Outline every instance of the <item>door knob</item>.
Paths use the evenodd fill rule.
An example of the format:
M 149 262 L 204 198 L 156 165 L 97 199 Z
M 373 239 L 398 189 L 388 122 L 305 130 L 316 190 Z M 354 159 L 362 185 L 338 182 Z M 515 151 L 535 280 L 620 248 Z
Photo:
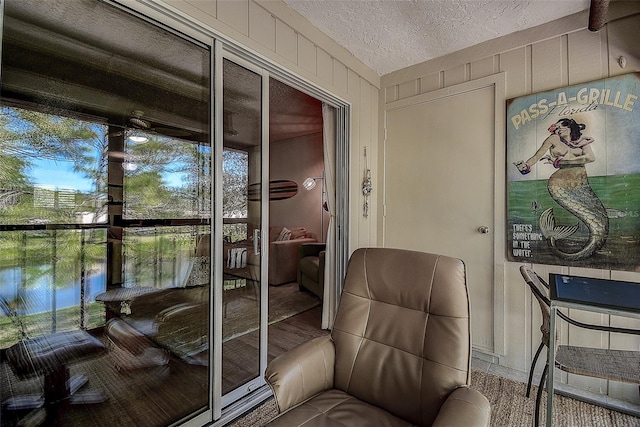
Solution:
M 489 233 L 490 230 L 489 227 L 485 226 L 480 226 L 478 229 L 479 232 L 483 234 L 485 234 Z

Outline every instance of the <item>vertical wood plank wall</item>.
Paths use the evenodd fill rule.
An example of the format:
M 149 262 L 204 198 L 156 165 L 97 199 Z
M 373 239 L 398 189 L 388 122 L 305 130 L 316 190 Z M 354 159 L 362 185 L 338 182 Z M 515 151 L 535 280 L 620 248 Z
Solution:
M 360 189 L 364 168 L 363 147 L 367 147 L 368 164 L 378 164 L 378 108 L 380 77 L 323 33 L 279 0 L 165 0 L 165 3 L 188 15 L 192 19 L 231 39 L 242 46 L 270 60 L 296 75 L 341 98 L 351 105 L 350 161 L 350 191 L 351 199 L 349 225 L 349 253 L 359 247 L 376 245 L 377 233 L 377 192 L 375 186 L 369 202 L 371 207 L 367 219 L 362 216 L 363 197 Z M 373 166 L 372 172 L 375 179 L 376 171 Z
M 588 14 L 584 12 L 514 35 L 508 36 L 382 76 L 380 90 L 380 146 L 384 143 L 384 112 L 388 103 L 502 72 L 506 73 L 506 99 L 579 83 L 632 72 L 640 70 L 640 5 L 632 2 L 611 3 L 609 23 L 600 32 L 592 33 L 587 30 Z M 504 302 L 505 354 L 500 356 L 500 364 L 527 373 L 534 353 L 540 342 L 540 310 L 518 271 L 521 264 L 507 262 L 504 254 L 496 254 L 495 266 L 504 266 L 505 288 Z M 585 346 L 619 348 L 640 350 L 640 338 L 612 335 L 563 326 L 560 335 L 561 342 Z M 627 400 L 637 403 L 638 389 L 636 385 L 628 385 L 563 374 L 562 379 L 573 386 Z M 534 269 L 543 277 L 552 272 L 623 280 L 640 281 L 640 273 L 554 266 L 533 265 Z M 640 322 L 631 320 L 581 312 L 571 312 L 579 320 L 621 326 L 640 327 Z M 495 211 L 505 210 L 505 200 L 496 200 Z M 623 69 L 618 65 L 619 56 L 626 56 L 627 66 Z M 470 171 L 470 179 L 479 171 Z M 383 217 L 381 207 L 378 216 Z M 495 144 L 506 144 L 504 140 Z

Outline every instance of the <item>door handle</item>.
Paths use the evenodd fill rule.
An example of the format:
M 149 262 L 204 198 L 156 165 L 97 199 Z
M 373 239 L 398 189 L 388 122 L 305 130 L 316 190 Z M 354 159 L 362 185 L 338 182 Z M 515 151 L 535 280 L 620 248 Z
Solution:
M 260 255 L 260 246 L 261 248 L 260 242 L 261 230 L 259 229 L 254 229 L 253 234 L 254 250 L 254 254 L 256 255 Z
M 479 232 L 483 234 L 488 234 L 490 231 L 489 227 L 485 226 L 480 226 L 478 229 Z

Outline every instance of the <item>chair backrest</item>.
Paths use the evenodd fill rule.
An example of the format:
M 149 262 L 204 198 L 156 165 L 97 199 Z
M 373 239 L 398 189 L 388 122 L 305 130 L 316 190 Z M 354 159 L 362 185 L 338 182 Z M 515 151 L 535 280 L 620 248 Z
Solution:
M 453 389 L 470 383 L 471 346 L 469 304 L 465 266 L 461 260 L 445 256 L 405 250 L 380 248 L 363 248 L 354 252 L 350 259 L 343 291 L 332 334 L 336 350 L 334 386 L 364 401 L 381 408 L 415 425 L 426 426 L 431 425 L 443 402 Z
M 521 266 L 520 271 L 523 278 L 529 287 L 532 293 L 536 298 L 540 306 L 542 317 L 542 324 L 540 327 L 542 334 L 542 338 L 545 343 L 549 343 L 550 323 L 550 308 L 549 289 L 548 285 L 540 276 L 527 266 Z
M 180 285 L 178 287 L 184 288 L 194 286 L 208 286 L 210 281 L 210 268 L 211 264 L 210 255 L 210 234 L 203 234 L 198 236 L 195 250 L 190 258 L 189 258 L 187 267 Z

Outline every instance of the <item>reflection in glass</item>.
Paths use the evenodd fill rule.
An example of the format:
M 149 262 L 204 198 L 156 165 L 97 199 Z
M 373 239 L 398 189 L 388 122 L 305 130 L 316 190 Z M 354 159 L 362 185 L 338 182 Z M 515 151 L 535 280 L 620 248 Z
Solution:
M 104 307 L 95 301 L 95 296 L 104 291 L 106 286 L 105 272 L 106 234 L 104 229 L 89 230 L 67 230 L 3 232 L 0 241 L 0 323 L 0 348 L 6 348 L 14 344 L 24 337 L 34 337 L 50 333 L 75 329 L 82 324 L 89 329 L 104 325 Z
M 211 179 L 210 175 L 211 153 L 210 146 L 205 146 L 182 140 L 137 132 L 134 141 L 130 135 L 125 140 L 125 154 L 122 166 L 124 170 L 124 196 L 126 200 L 123 211 L 124 218 L 146 219 L 185 218 L 210 218 L 210 191 Z
M 34 349 L 21 359 L 0 359 L 0 418 L 2 425 L 20 425 L 44 417 L 43 425 L 167 426 L 210 407 L 209 373 L 211 152 L 210 130 L 211 54 L 208 46 L 100 0 L 50 1 L 44 8 L 42 0 L 3 0 L 0 112 L 0 347 L 4 354 L 20 354 L 21 349 Z M 57 412 L 52 404 L 34 411 L 4 404 L 24 395 L 42 395 L 44 379 L 55 388 L 55 400 L 65 400 L 74 393 L 64 378 L 68 369 L 86 374 L 92 390 L 107 398 L 94 402 L 88 410 L 72 404 Z M 45 355 L 68 349 L 75 355 L 65 362 L 35 365 Z
M 124 287 L 142 287 L 165 288 L 209 285 L 210 268 L 209 263 L 209 240 L 208 227 L 146 227 L 127 229 L 123 237 L 123 241 L 125 260 L 123 268 L 125 280 Z
M 0 121 L 4 133 L 0 144 L 0 224 L 27 224 L 106 223 L 106 126 L 81 120 L 17 108 L 4 106 L 1 110 Z

